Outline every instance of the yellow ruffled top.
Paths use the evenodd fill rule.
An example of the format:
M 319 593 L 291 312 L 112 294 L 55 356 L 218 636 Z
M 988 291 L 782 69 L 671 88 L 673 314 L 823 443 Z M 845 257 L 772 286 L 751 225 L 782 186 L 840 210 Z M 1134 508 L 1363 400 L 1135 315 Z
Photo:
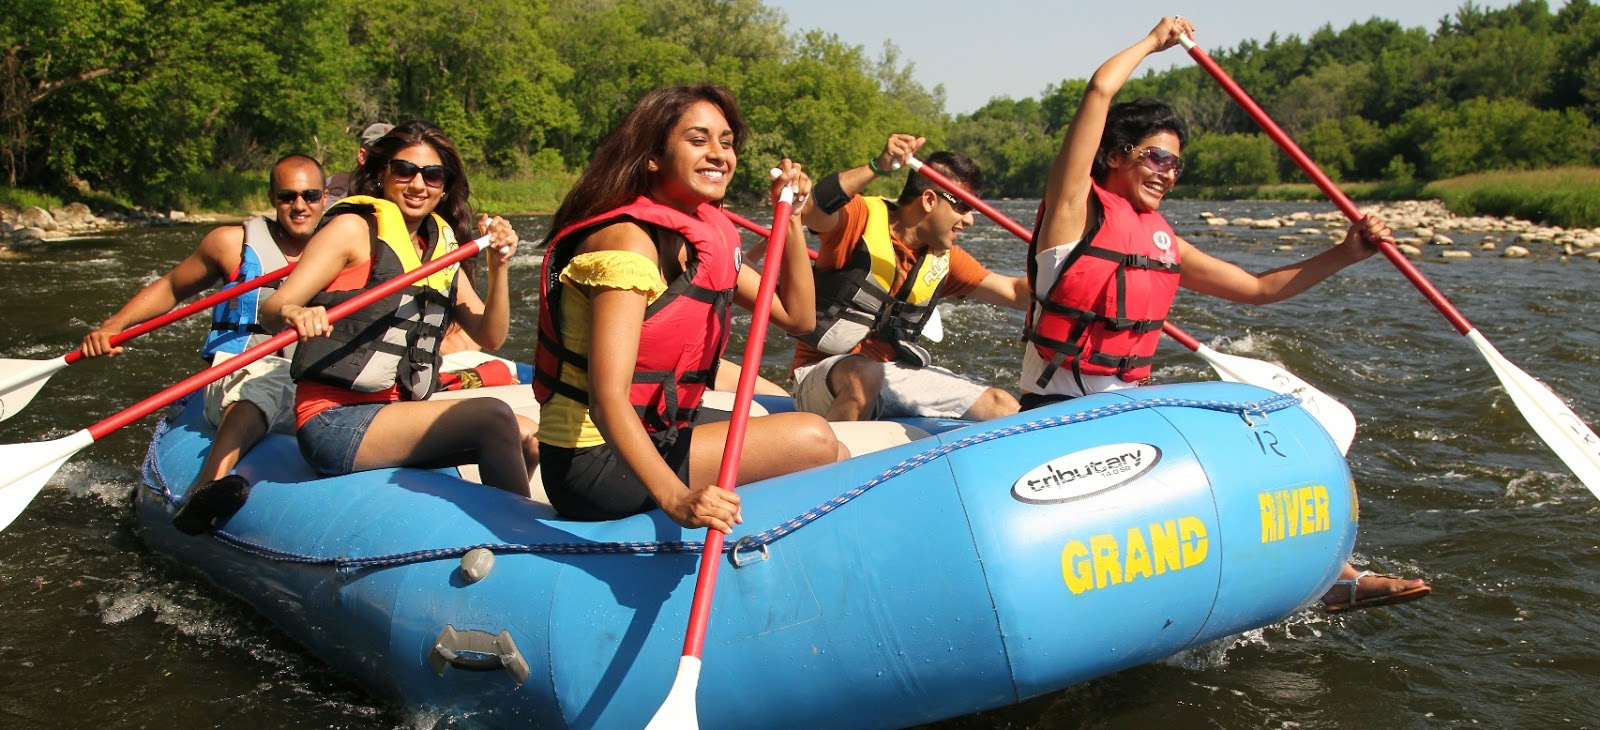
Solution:
M 596 251 L 575 256 L 559 274 L 563 284 L 638 290 L 646 295 L 652 304 L 668 287 L 656 264 L 641 254 L 625 251 Z M 541 442 L 565 448 L 585 448 L 602 445 L 605 441 L 591 419 L 588 406 L 556 394 L 541 406 L 538 437 Z M 562 286 L 560 296 L 561 334 L 564 344 L 573 352 L 587 356 L 590 348 L 591 305 L 587 296 L 576 286 Z M 562 381 L 587 392 L 589 388 L 587 372 L 564 363 L 559 377 Z

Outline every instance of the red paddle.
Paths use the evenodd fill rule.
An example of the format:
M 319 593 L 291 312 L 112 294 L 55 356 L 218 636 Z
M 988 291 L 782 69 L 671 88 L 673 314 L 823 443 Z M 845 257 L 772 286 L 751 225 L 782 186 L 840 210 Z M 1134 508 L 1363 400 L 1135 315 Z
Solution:
M 758 370 L 754 364 L 760 362 L 774 293 L 777 285 L 788 228 L 787 223 L 795 196 L 792 186 L 784 186 L 777 204 L 760 286 L 755 303 L 741 371 L 717 484 L 721 489 L 735 489 L 740 457 L 748 424 Z M 725 536 L 719 530 L 709 530 L 700 561 L 684 645 L 676 677 L 668 696 L 645 730 L 664 730 L 668 728 L 699 728 L 695 699 L 701 667 L 701 659 Z M 730 220 L 737 222 L 743 219 L 730 215 Z
M 1502 355 L 1390 241 L 1379 241 L 1379 250 L 1423 295 L 1446 319 L 1480 351 L 1530 425 L 1591 492 L 1600 498 L 1600 439 L 1553 391 L 1518 368 Z M 1180 42 L 1194 58 L 1310 178 L 1351 221 L 1363 218 L 1358 208 L 1219 65 L 1187 36 L 1180 36 Z
M 64 438 L 46 442 L 0 445 L 0 531 L 8 526 L 33 499 L 62 464 L 79 451 L 115 431 L 148 415 L 213 382 L 293 343 L 298 337 L 296 330 L 288 329 L 238 355 L 197 373 L 85 429 Z M 424 264 L 415 270 L 384 283 L 328 310 L 329 323 L 343 318 L 430 275 L 475 255 L 487 245 L 489 237 L 485 236 L 464 244 L 447 254 Z
M 0 359 L 0 420 L 4 420 L 21 411 L 53 374 L 86 358 L 80 349 L 49 360 Z M 175 309 L 127 329 L 110 338 L 110 345 L 114 347 L 173 322 L 283 279 L 293 270 L 295 264 L 291 263 L 284 267 L 235 286 L 224 288 L 192 303 Z

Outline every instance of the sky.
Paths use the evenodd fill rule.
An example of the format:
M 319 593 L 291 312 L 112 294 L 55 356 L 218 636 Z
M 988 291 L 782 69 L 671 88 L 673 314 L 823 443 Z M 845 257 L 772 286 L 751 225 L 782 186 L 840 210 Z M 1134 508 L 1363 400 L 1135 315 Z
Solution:
M 1454 14 L 1467 0 L 1345 0 L 1314 2 L 1303 0 L 1169 0 L 1137 9 L 1116 0 L 917 0 L 913 2 L 863 2 L 859 0 L 765 0 L 787 13 L 790 33 L 817 28 L 865 48 L 872 59 L 879 56 L 885 40 L 893 40 L 903 59 L 914 64 L 914 77 L 929 89 L 942 82 L 946 92 L 946 111 L 956 115 L 976 110 L 993 97 L 1038 98 L 1046 86 L 1067 79 L 1089 77 L 1102 62 L 1147 34 L 1165 12 L 1181 14 L 1195 24 L 1197 44 L 1209 50 L 1231 48 L 1248 39 L 1264 41 L 1271 35 L 1307 37 L 1325 24 L 1337 29 L 1374 17 L 1396 20 L 1405 26 L 1436 30 L 1441 19 Z M 1180 47 L 1147 59 L 1135 75 L 1192 62 Z M 1473 0 L 1478 8 L 1501 8 L 1514 4 L 1511 0 Z M 1565 5 L 1564 0 L 1549 0 L 1553 11 Z

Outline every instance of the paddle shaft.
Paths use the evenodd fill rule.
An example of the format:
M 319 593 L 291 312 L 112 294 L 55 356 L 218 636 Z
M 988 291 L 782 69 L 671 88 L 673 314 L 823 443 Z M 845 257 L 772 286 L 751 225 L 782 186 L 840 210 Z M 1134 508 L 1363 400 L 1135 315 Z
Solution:
M 752 311 L 752 321 L 746 344 L 745 352 L 717 483 L 718 488 L 733 490 L 736 486 L 740 458 L 750 416 L 751 406 L 771 310 L 771 303 L 778 282 L 794 193 L 792 187 L 785 186 L 774 213 L 774 222 L 759 288 Z M 701 659 L 725 536 L 720 530 L 709 530 L 702 554 L 685 639 L 683 655 Z
M 1194 60 L 1213 77 L 1239 105 L 1352 222 L 1360 221 L 1363 217 L 1356 205 L 1338 187 L 1219 65 L 1187 36 L 1182 36 L 1180 41 Z M 1380 241 L 1376 243 L 1384 255 L 1423 295 L 1450 323 L 1463 336 L 1473 330 L 1473 326 L 1415 266 L 1390 241 Z
M 201 371 L 85 429 L 97 441 L 109 434 L 152 413 L 209 384 L 291 344 L 298 338 L 298 332 L 290 328 L 219 364 Z M 477 254 L 488 243 L 486 236 L 462 245 L 452 252 L 426 263 L 414 270 L 359 294 L 327 311 L 328 323 L 339 320 L 432 274 Z
M 737 225 L 746 229 L 762 237 L 770 240 L 773 234 L 772 230 L 738 214 L 729 210 L 723 209 L 723 211 L 729 219 Z M 808 248 L 807 251 L 809 257 L 814 261 L 818 256 L 818 252 Z
M 128 341 L 178 320 L 263 287 L 278 282 L 291 273 L 296 264 L 292 262 L 286 266 L 231 287 L 226 287 L 194 302 L 128 328 L 110 338 L 109 346 L 116 347 Z M 69 365 L 86 358 L 80 348 L 64 356 L 65 363 Z
M 913 169 L 944 189 L 962 200 L 1020 239 L 1031 244 L 1034 240 L 1031 232 L 935 169 L 926 165 L 920 160 L 914 157 L 908 162 Z M 1168 320 L 1162 326 L 1163 332 L 1191 351 L 1198 351 L 1201 343 Z

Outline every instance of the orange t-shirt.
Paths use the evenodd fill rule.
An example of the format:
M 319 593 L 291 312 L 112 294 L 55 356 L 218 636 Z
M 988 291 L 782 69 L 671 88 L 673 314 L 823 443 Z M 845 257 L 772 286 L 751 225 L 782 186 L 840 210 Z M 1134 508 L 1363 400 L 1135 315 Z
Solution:
M 868 222 L 868 208 L 859 195 L 852 198 L 838 213 L 837 226 L 821 236 L 820 250 L 814 266 L 820 270 L 835 270 L 843 268 L 860 245 Z M 992 272 L 957 245 L 949 253 L 950 265 L 940 297 L 966 297 Z M 898 294 L 916 261 L 917 254 L 895 237 L 891 228 L 890 238 L 896 255 L 897 269 L 890 294 Z M 873 334 L 851 350 L 881 362 L 891 362 L 896 358 L 892 345 L 878 341 Z M 818 362 L 832 356 L 798 340 L 791 370 Z
M 297 381 L 295 399 L 296 429 L 301 428 L 314 416 L 332 407 L 368 403 L 387 403 L 401 400 L 398 384 L 383 391 L 367 393 L 310 381 Z M 339 273 L 325 290 L 330 292 L 364 289 L 370 276 L 372 264 L 370 260 L 365 263 L 345 269 Z

